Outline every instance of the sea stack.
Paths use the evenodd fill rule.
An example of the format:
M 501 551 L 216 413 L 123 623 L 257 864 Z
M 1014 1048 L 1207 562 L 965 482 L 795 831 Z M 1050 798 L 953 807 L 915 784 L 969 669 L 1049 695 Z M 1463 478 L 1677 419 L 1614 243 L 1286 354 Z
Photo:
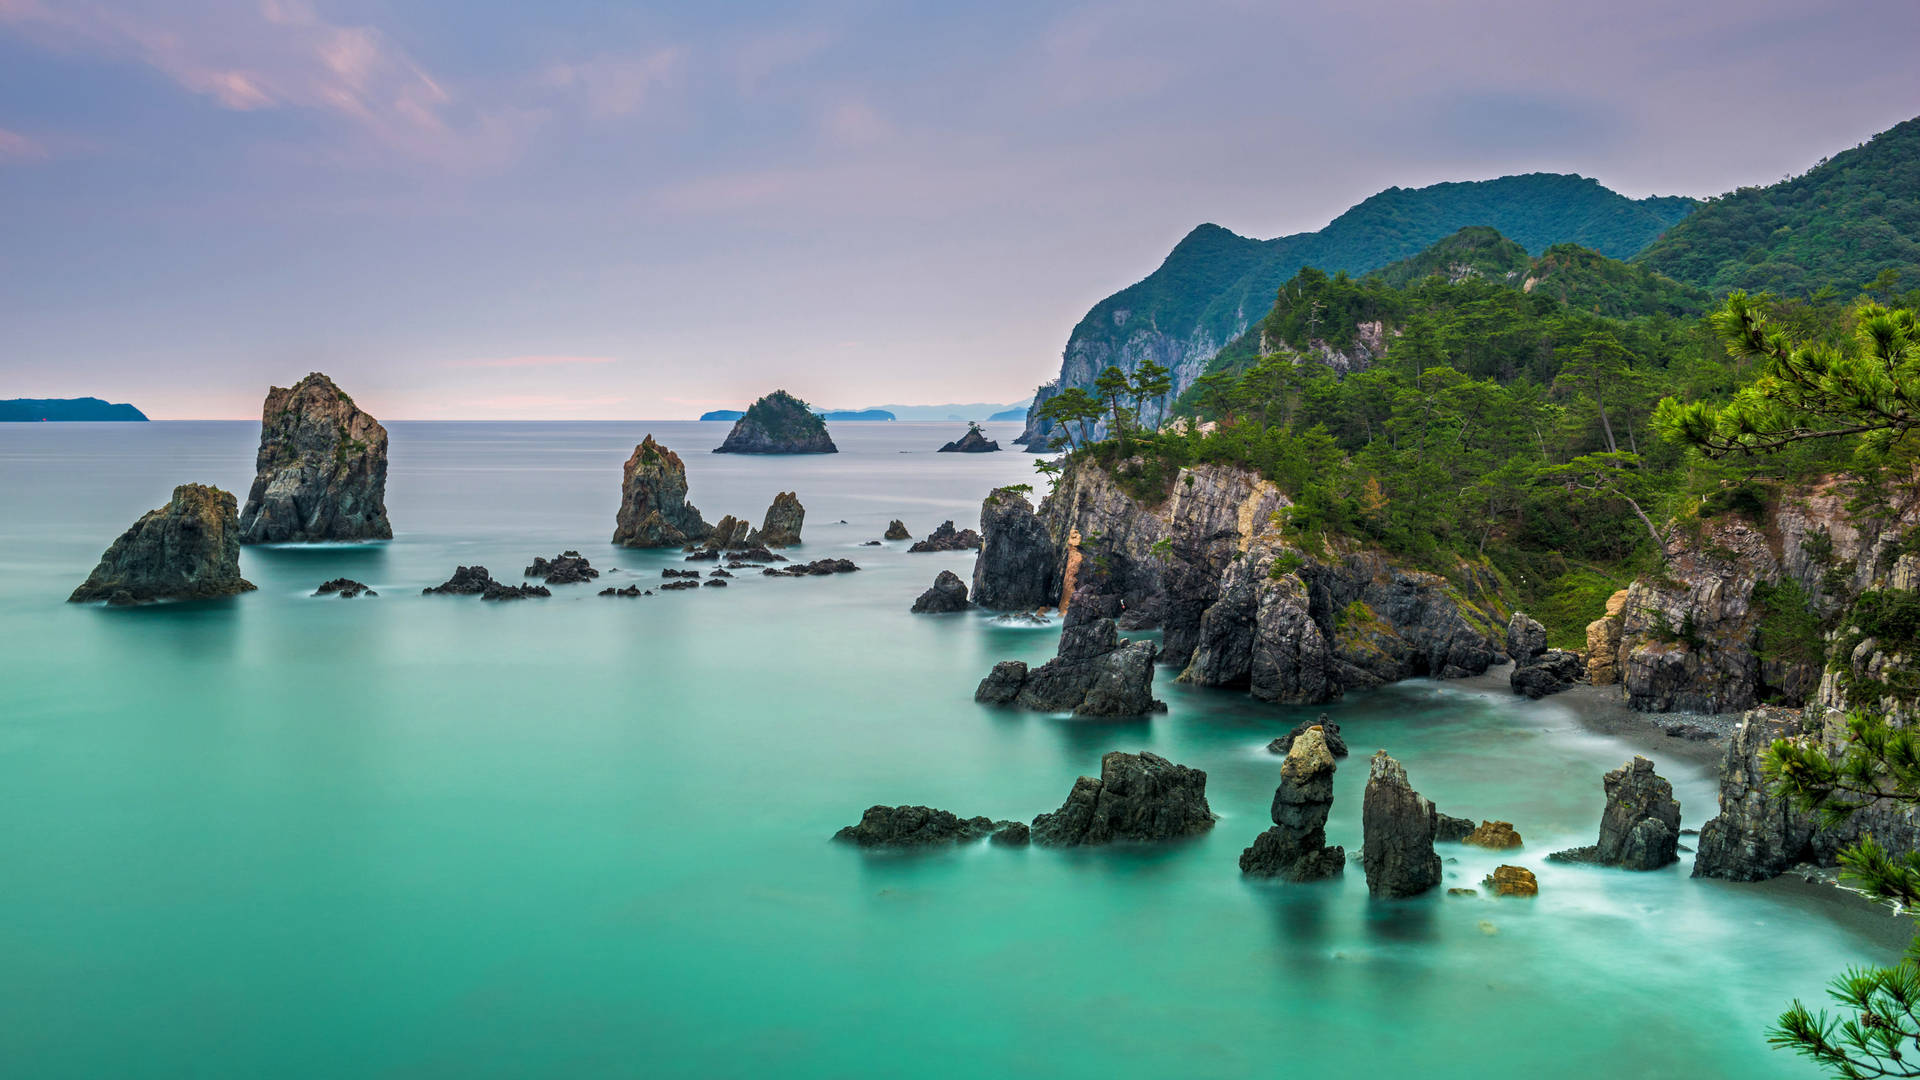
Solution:
M 991 492 L 982 503 L 980 556 L 973 569 L 973 598 L 980 606 L 997 610 L 1028 610 L 1059 605 L 1061 598 L 1060 566 L 1052 540 L 1020 487 L 1001 487 Z
M 1196 834 L 1210 829 L 1216 822 L 1205 797 L 1206 773 L 1144 751 L 1138 754 L 1113 751 L 1102 757 L 1100 778 L 1079 777 L 1060 810 L 1035 817 L 1029 833 L 1033 844 L 1058 847 L 1105 844 L 1116 841 L 1158 841 Z
M 1655 870 L 1676 862 L 1680 809 L 1670 782 L 1656 774 L 1652 761 L 1637 755 L 1632 760 L 1602 777 L 1606 798 L 1597 845 L 1559 851 L 1547 856 L 1554 861 L 1591 863 L 1640 871 Z
M 996 441 L 988 440 L 977 426 L 970 426 L 966 434 L 957 440 L 946 443 L 936 452 L 953 453 L 973 453 L 996 452 L 1001 449 Z
M 1383 750 L 1373 755 L 1363 801 L 1363 862 L 1370 894 L 1378 899 L 1417 896 L 1440 883 L 1443 863 L 1433 848 L 1438 814 L 1433 803 L 1413 790 L 1404 767 Z
M 388 465 L 388 432 L 327 376 L 316 371 L 289 388 L 271 387 L 265 400 L 255 477 L 238 522 L 241 543 L 387 540 L 393 536 L 383 498 Z
M 777 390 L 755 402 L 736 423 L 716 453 L 785 454 L 836 453 L 837 448 L 828 434 L 824 421 L 803 401 L 783 390 Z
M 1275 825 L 1259 835 L 1240 856 L 1242 874 L 1304 882 L 1335 876 L 1344 872 L 1345 856 L 1343 847 L 1326 845 L 1325 825 L 1332 805 L 1335 759 L 1320 728 L 1315 725 L 1294 739 L 1281 769 L 1281 778 L 1269 813 Z
M 256 589 L 239 574 L 240 533 L 233 494 L 199 483 L 177 486 L 169 504 L 144 515 L 108 548 L 85 582 L 70 595 L 69 602 L 103 601 L 117 605 L 169 599 L 191 599 L 227 596 Z
M 795 546 L 801 542 L 801 534 L 806 508 L 798 501 L 796 492 L 782 492 L 777 494 L 765 514 L 761 528 L 747 537 L 746 542 L 748 546 L 762 546 L 770 548 Z
M 641 548 L 677 547 L 706 539 L 713 531 L 693 505 L 686 501 L 688 486 L 684 464 L 676 453 L 657 443 L 649 433 L 624 465 L 621 503 L 612 540 L 614 545 Z

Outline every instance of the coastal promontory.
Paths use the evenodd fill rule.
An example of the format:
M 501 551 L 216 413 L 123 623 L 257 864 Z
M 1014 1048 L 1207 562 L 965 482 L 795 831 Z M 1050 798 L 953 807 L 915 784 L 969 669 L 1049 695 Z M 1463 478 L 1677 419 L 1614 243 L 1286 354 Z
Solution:
M 388 465 L 388 432 L 327 376 L 316 371 L 288 388 L 272 387 L 265 399 L 255 477 L 238 522 L 241 543 L 386 540 L 393 536 L 383 499 Z
M 688 485 L 684 463 L 677 454 L 660 444 L 649 433 L 624 465 L 621 503 L 612 540 L 614 545 L 630 547 L 676 547 L 706 539 L 714 531 L 693 504 L 687 502 Z
M 716 453 L 779 454 L 834 453 L 838 450 L 827 431 L 825 422 L 798 398 L 783 390 L 777 390 L 755 402 L 736 423 Z
M 240 576 L 238 561 L 240 542 L 234 495 L 200 483 L 177 486 L 169 503 L 144 515 L 108 548 L 85 582 L 70 595 L 69 602 L 103 602 L 118 605 L 173 599 L 196 599 L 228 596 L 257 588 Z

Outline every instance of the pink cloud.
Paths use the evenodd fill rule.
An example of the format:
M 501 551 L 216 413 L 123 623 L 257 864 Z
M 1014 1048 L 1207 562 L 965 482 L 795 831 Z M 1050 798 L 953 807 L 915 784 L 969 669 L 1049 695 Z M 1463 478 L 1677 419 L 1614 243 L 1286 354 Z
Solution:
M 449 365 L 453 367 L 480 368 L 531 368 L 578 365 L 599 365 L 613 363 L 615 358 L 602 356 L 528 355 L 514 357 L 457 361 Z
M 13 161 L 44 161 L 52 155 L 44 143 L 31 137 L 4 129 L 0 129 L 0 162 Z

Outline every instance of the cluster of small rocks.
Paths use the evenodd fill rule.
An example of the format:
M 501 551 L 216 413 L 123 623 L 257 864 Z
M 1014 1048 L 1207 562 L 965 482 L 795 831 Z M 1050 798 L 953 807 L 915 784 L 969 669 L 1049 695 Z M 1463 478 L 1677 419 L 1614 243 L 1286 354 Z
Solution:
M 377 597 L 378 593 L 363 583 L 348 578 L 336 578 L 320 584 L 312 595 L 316 597 L 322 596 L 335 595 L 341 598 L 355 598 L 363 594 L 369 597 Z
M 551 591 L 542 585 L 506 585 L 493 579 L 485 566 L 459 566 L 451 577 L 441 585 L 423 588 L 422 595 L 478 595 L 484 600 L 492 601 L 551 596 Z
M 589 561 L 577 551 L 569 550 L 551 560 L 537 556 L 524 572 L 524 577 L 541 578 L 549 585 L 586 583 L 600 576 L 600 571 L 592 567 Z
M 944 522 L 923 540 L 914 543 L 909 549 L 910 553 L 938 552 L 978 550 L 982 547 L 982 536 L 972 528 L 956 530 L 953 520 Z

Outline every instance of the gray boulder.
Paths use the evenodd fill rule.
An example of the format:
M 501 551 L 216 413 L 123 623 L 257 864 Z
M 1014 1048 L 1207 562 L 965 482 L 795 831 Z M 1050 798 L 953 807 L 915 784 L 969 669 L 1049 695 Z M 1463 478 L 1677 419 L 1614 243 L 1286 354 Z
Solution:
M 1438 814 L 1432 802 L 1416 792 L 1411 786 L 1404 767 L 1383 750 L 1373 755 L 1363 801 L 1363 862 L 1370 894 L 1381 899 L 1415 896 L 1440 884 L 1443 863 L 1434 848 Z
M 1567 690 L 1574 686 L 1586 670 L 1585 662 L 1578 654 L 1558 649 L 1548 649 L 1536 657 L 1526 666 L 1515 666 L 1508 680 L 1513 691 L 1534 700 Z
M 187 484 L 176 487 L 168 504 L 145 514 L 109 546 L 86 580 L 69 595 L 69 602 L 104 602 L 120 605 L 171 599 L 196 599 L 228 596 L 257 588 L 240 576 L 238 561 L 241 538 L 234 495 L 209 485 Z
M 857 825 L 842 827 L 833 839 L 863 847 L 925 847 L 951 845 L 972 842 L 988 836 L 996 830 L 996 823 L 985 817 L 961 818 L 948 811 L 921 806 L 890 806 L 876 805 L 866 810 Z
M 1031 829 L 1032 842 L 1046 846 L 1100 845 L 1116 841 L 1159 841 L 1197 834 L 1213 827 L 1215 819 L 1205 798 L 1205 772 L 1174 763 L 1149 752 L 1132 754 L 1115 751 L 1102 756 L 1100 778 L 1079 777 L 1060 810 L 1034 818 Z
M 1002 487 L 989 494 L 983 503 L 981 514 L 981 550 L 973 571 L 973 599 L 978 605 L 995 610 L 1024 610 L 1060 604 L 1060 560 L 1046 528 L 1021 492 Z
M 238 520 L 241 543 L 265 543 L 391 539 L 392 530 L 383 501 L 388 464 L 388 437 L 384 428 L 326 376 L 316 371 L 289 388 L 271 387 L 265 400 L 255 477 Z
M 1547 632 L 1542 624 L 1523 613 L 1516 612 L 1509 621 L 1506 636 L 1506 651 L 1513 662 L 1520 667 L 1527 666 L 1547 651 Z
M 884 540 L 907 540 L 912 538 L 910 533 L 902 521 L 898 519 L 893 519 L 884 534 Z
M 1275 825 L 1261 833 L 1240 857 L 1240 867 L 1244 875 L 1307 881 L 1338 875 L 1345 869 L 1344 848 L 1326 845 L 1325 824 L 1332 806 L 1335 759 L 1320 728 L 1311 726 L 1295 738 L 1281 769 L 1281 779 L 1269 813 Z
M 1680 808 L 1673 796 L 1671 783 L 1654 772 L 1653 762 L 1637 755 L 1631 761 L 1605 775 L 1603 779 L 1606 798 L 1597 845 L 1555 852 L 1548 857 L 1554 861 L 1591 863 L 1642 871 L 1658 869 L 1677 861 Z
M 944 570 L 939 573 L 932 586 L 918 597 L 910 609 L 914 613 L 944 614 L 964 611 L 974 606 L 969 602 L 967 586 L 959 577 L 950 571 Z
M 1151 697 L 1157 649 L 1152 642 L 1121 639 L 1113 619 L 1102 618 L 1064 628 L 1056 657 L 1037 668 L 1029 669 L 1022 662 L 1000 662 L 976 689 L 976 701 L 998 704 L 1014 703 L 1040 712 L 1072 712 L 1078 716 L 1137 716 L 1164 710 L 1164 704 Z

